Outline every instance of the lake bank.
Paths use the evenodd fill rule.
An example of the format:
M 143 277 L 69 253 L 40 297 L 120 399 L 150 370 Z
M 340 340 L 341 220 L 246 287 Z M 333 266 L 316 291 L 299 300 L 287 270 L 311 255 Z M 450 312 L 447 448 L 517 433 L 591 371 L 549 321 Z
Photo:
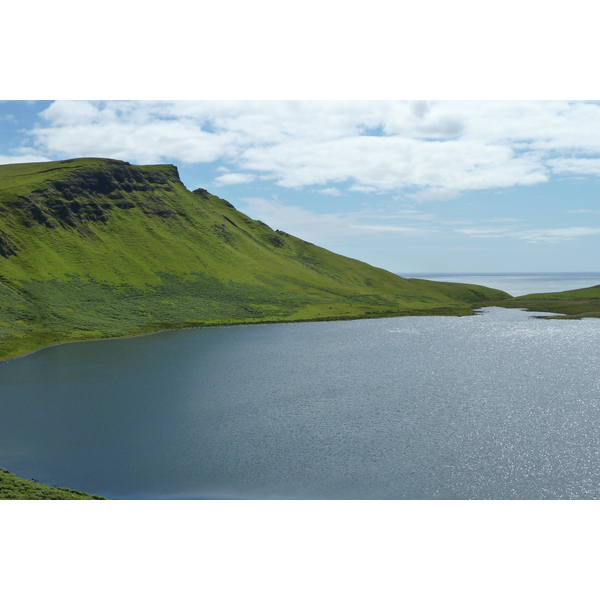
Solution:
M 329 316 L 301 319 L 251 319 L 235 321 L 203 323 L 198 323 L 191 326 L 179 326 L 165 327 L 164 324 L 158 329 L 136 333 L 126 333 L 122 335 L 116 335 L 93 337 L 83 339 L 59 341 L 42 345 L 32 350 L 4 358 L 0 358 L 0 364 L 9 361 L 28 356 L 42 350 L 56 346 L 77 343 L 110 340 L 122 340 L 171 331 L 178 331 L 194 329 L 214 328 L 259 325 L 294 323 L 327 322 L 340 321 L 422 316 L 466 316 L 473 315 L 482 305 L 477 304 L 470 308 L 451 307 L 425 311 L 412 310 L 408 311 L 390 311 L 389 313 L 367 314 L 355 316 Z
M 52 487 L 42 484 L 36 481 L 26 480 L 15 475 L 6 469 L 0 468 L 0 500 L 107 500 L 104 497 L 90 494 L 76 490 L 72 490 L 68 488 Z

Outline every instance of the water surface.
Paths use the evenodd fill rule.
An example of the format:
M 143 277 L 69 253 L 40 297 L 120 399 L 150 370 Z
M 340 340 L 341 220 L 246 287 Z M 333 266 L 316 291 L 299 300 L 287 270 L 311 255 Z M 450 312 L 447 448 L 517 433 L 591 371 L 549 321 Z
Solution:
M 600 498 L 600 349 L 600 320 L 554 321 L 536 319 L 524 311 L 493 308 L 471 317 L 412 317 L 338 322 L 264 325 L 165 332 L 137 338 L 55 346 L 0 365 L 0 464 L 20 476 L 117 498 L 545 499 Z

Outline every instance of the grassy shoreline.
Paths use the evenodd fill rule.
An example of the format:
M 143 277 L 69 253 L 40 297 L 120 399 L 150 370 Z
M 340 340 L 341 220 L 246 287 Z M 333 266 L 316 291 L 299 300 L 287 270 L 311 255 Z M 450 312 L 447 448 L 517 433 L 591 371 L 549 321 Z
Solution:
M 15 475 L 6 469 L 0 468 L 0 500 L 106 500 L 107 498 L 98 495 L 94 495 L 64 487 L 53 487 L 34 481 L 21 478 Z
M 154 330 L 144 331 L 137 333 L 126 333 L 122 335 L 116 335 L 93 337 L 83 339 L 58 341 L 42 345 L 26 352 L 5 357 L 0 357 L 0 364 L 28 356 L 45 349 L 57 346 L 76 343 L 131 339 L 171 331 L 200 329 L 256 325 L 322 322 L 408 317 L 421 316 L 443 316 L 447 317 L 454 316 L 458 317 L 474 315 L 476 310 L 482 307 L 474 304 L 471 308 L 465 309 L 454 307 L 450 307 L 427 311 L 394 311 L 384 314 L 369 314 L 353 316 L 329 316 L 301 319 L 282 319 L 242 320 L 235 322 L 209 323 L 204 324 L 198 323 L 192 326 L 181 326 L 175 325 Z M 495 303 L 488 306 L 498 305 Z

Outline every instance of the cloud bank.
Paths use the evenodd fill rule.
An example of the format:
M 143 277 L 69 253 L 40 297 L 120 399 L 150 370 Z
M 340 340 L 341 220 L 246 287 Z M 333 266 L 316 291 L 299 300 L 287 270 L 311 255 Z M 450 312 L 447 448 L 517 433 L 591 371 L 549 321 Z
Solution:
M 144 163 L 171 162 L 186 165 L 218 162 L 232 172 L 216 177 L 215 185 L 235 185 L 263 178 L 285 188 L 322 187 L 325 194 L 335 194 L 342 184 L 362 193 L 401 193 L 416 201 L 450 200 L 465 191 L 533 185 L 545 182 L 554 175 L 600 175 L 600 105 L 592 102 L 508 102 L 294 101 L 237 101 L 159 102 L 137 101 L 57 101 L 40 114 L 44 122 L 30 132 L 34 150 L 44 156 L 104 156 Z

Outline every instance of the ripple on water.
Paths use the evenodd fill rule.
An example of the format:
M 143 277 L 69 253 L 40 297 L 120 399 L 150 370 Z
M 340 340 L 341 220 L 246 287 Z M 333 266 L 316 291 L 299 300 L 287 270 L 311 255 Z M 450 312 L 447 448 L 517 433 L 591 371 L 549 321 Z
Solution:
M 422 317 L 173 331 L 141 338 L 58 346 L 0 366 L 0 453 L 7 468 L 24 476 L 119 498 L 209 497 L 256 498 L 488 498 L 492 499 L 599 498 L 600 466 L 597 433 L 600 428 L 600 320 L 542 321 L 523 311 L 491 308 L 471 317 Z

